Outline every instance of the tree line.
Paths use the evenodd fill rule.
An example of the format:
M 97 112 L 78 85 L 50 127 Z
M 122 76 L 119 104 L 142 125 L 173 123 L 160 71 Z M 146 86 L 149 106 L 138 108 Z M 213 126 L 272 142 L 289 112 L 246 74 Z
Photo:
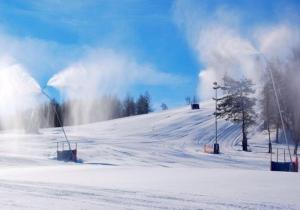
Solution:
M 146 91 L 144 94 L 140 94 L 136 99 L 128 93 L 123 100 L 114 95 L 108 95 L 100 96 L 91 100 L 76 99 L 72 99 L 59 103 L 55 100 L 44 102 L 33 108 L 18 113 L 19 125 L 25 125 L 25 130 L 29 132 L 38 132 L 39 128 L 55 127 L 59 127 L 62 125 L 74 125 L 84 123 L 89 123 L 136 115 L 147 114 L 153 111 L 152 107 L 150 94 Z M 13 122 L 6 122 L 7 124 L 11 124 L 13 127 Z M 24 128 L 18 126 L 14 128 Z
M 90 102 L 88 102 L 90 108 L 88 113 L 84 110 L 87 106 L 85 102 L 81 100 L 79 102 L 74 100 L 70 100 L 61 104 L 55 103 L 56 110 L 58 110 L 58 114 L 63 121 L 63 125 L 71 125 L 83 123 L 88 123 L 119 118 L 137 115 L 146 114 L 152 111 L 151 99 L 150 95 L 147 91 L 143 94 L 140 94 L 136 100 L 134 97 L 128 94 L 123 100 L 119 99 L 117 96 L 106 95 L 93 100 Z M 73 115 L 71 111 L 74 111 L 74 105 L 77 106 L 76 112 L 82 112 L 89 116 L 88 121 L 83 122 L 77 121 L 73 119 L 77 114 Z M 57 121 L 53 121 L 55 126 L 59 126 Z

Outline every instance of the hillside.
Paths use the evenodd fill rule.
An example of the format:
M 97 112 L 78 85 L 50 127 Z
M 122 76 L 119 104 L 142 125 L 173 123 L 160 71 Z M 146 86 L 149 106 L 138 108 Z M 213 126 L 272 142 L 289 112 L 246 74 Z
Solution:
M 78 142 L 78 155 L 81 163 L 68 163 L 56 161 L 56 142 L 64 139 L 60 128 L 44 129 L 38 134 L 25 134 L 20 131 L 8 131 L 0 133 L 0 196 L 1 209 L 55 209 L 65 207 L 65 209 L 218 209 L 299 209 L 300 181 L 298 173 L 278 173 L 269 171 L 269 164 L 270 158 L 267 152 L 267 136 L 256 128 L 252 129 L 249 142 L 252 152 L 241 152 L 239 127 L 223 120 L 219 120 L 219 132 L 220 146 L 222 154 L 218 155 L 203 153 L 203 144 L 211 144 L 214 140 L 214 119 L 212 115 L 213 103 L 203 103 L 200 110 L 192 110 L 188 107 L 154 113 L 79 126 L 67 127 L 66 131 L 71 141 Z

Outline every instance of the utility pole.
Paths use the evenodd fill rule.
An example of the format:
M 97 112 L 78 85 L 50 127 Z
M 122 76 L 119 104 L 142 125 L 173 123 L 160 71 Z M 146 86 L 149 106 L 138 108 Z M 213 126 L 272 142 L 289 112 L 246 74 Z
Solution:
M 220 87 L 221 89 L 221 86 L 216 82 L 214 82 L 213 85 L 214 85 L 213 88 L 215 91 L 215 98 L 212 99 L 215 100 L 215 114 L 214 112 L 215 116 L 215 137 L 214 150 L 214 154 L 218 154 L 220 153 L 219 149 L 218 138 L 218 128 L 217 117 L 218 101 L 218 97 L 217 92 Z

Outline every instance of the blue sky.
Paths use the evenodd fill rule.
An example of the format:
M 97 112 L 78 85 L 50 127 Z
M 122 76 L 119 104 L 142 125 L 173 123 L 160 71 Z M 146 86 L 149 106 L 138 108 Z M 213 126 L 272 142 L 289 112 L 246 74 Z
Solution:
M 238 1 L 234 0 L 224 1 L 189 1 L 151 0 L 147 1 L 141 0 L 126 0 L 122 1 L 114 0 L 100 0 L 96 1 L 88 0 L 67 0 L 63 1 L 57 0 L 45 0 L 35 1 L 13 0 L 0 2 L 0 33 L 5 36 L 5 40 L 12 40 L 14 44 L 21 46 L 13 54 L 16 60 L 26 67 L 32 76 L 38 81 L 41 86 L 45 86 L 51 76 L 85 56 L 86 49 L 102 48 L 111 49 L 134 58 L 137 63 L 150 65 L 157 71 L 176 76 L 177 80 L 165 84 L 145 84 L 141 82 L 131 85 L 119 95 L 129 93 L 136 95 L 148 90 L 152 96 L 154 105 L 156 109 L 163 101 L 171 107 L 183 105 L 185 96 L 198 95 L 198 75 L 204 64 L 198 58 L 189 36 L 194 30 L 187 29 L 188 21 L 195 21 L 195 28 L 216 18 L 216 14 L 220 9 L 231 15 L 225 15 L 228 19 L 226 24 L 238 25 L 240 32 L 246 36 L 252 30 L 250 28 L 279 22 L 287 19 L 299 25 L 297 11 L 300 11 L 300 1 L 284 0 L 244 0 Z M 178 5 L 188 9 L 187 14 L 196 17 L 196 20 L 191 17 L 186 17 L 186 13 L 182 13 Z

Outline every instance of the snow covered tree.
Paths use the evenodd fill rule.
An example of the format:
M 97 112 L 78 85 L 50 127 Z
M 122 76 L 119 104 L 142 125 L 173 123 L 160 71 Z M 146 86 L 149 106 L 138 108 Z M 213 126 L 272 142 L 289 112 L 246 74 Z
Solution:
M 254 106 L 256 102 L 256 99 L 249 96 L 255 92 L 252 81 L 248 79 L 243 79 L 238 81 L 228 76 L 224 76 L 223 80 L 224 84 L 222 88 L 226 95 L 219 99 L 217 110 L 217 117 L 226 118 L 224 119 L 229 120 L 235 123 L 241 124 L 243 137 L 242 142 L 242 148 L 244 151 L 248 151 L 247 130 L 251 125 L 255 123 L 254 119 L 256 115 L 254 110 Z

